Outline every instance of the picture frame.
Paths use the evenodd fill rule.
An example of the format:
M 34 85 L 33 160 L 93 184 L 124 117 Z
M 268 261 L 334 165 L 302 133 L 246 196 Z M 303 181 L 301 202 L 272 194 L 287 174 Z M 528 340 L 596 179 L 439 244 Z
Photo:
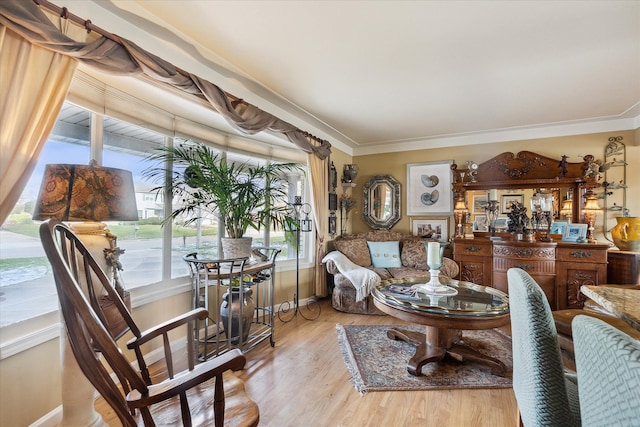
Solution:
M 524 194 L 506 194 L 501 196 L 501 214 L 509 214 L 511 210 L 511 203 L 514 202 L 524 203 Z
M 451 166 L 454 160 L 448 160 L 446 161 L 415 163 L 407 164 L 406 168 L 407 174 L 407 184 L 406 211 L 408 216 L 451 214 L 453 210 L 453 194 L 451 190 L 452 176 Z
M 508 218 L 502 217 L 500 217 L 495 220 L 495 225 L 496 231 L 502 231 L 506 232 L 508 228 Z
M 550 233 L 551 234 L 555 234 L 564 235 L 565 228 L 569 225 L 568 221 L 554 221 L 551 226 Z
M 450 218 L 451 217 L 440 216 L 436 217 L 430 217 L 410 218 L 410 226 L 412 235 L 424 238 L 436 239 L 442 242 L 447 242 L 449 238 L 450 226 L 449 228 Z
M 486 212 L 486 208 L 488 203 L 488 197 L 485 193 L 484 195 L 473 195 L 472 198 L 472 213 L 475 213 L 473 214 L 479 213 L 483 214 Z
M 473 225 L 473 231 L 488 231 L 488 225 L 489 227 L 487 216 L 485 215 L 475 215 Z
M 572 242 L 577 243 L 575 242 L 585 241 L 586 237 L 588 226 L 587 224 L 568 224 L 565 228 L 562 237 L 562 241 L 567 242 Z

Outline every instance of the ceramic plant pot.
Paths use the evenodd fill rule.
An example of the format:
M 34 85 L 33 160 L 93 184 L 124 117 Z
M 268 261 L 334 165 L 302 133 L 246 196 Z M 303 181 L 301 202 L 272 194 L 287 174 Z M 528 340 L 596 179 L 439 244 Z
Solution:
M 241 238 L 222 238 L 222 248 L 223 258 L 228 259 L 234 258 L 249 257 L 251 256 L 252 237 L 243 237 Z

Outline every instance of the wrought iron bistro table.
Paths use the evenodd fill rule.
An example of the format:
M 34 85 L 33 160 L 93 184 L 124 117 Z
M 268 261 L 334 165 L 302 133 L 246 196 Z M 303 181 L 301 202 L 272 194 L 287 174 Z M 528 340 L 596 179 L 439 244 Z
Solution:
M 462 330 L 475 330 L 488 329 L 503 326 L 509 323 L 509 311 L 508 296 L 499 290 L 467 282 L 441 277 L 440 282 L 456 290 L 455 295 L 443 295 L 419 293 L 413 292 L 412 286 L 426 283 L 430 278 L 388 279 L 377 286 L 372 293 L 375 306 L 385 313 L 408 322 L 426 325 L 426 334 L 395 328 L 389 329 L 387 335 L 390 339 L 399 340 L 412 344 L 416 347 L 415 353 L 408 362 L 407 369 L 410 374 L 417 376 L 421 375 L 421 369 L 425 364 L 442 360 L 448 355 L 459 361 L 471 361 L 491 367 L 492 375 L 506 376 L 507 368 L 502 361 L 479 352 L 465 345 L 462 340 Z

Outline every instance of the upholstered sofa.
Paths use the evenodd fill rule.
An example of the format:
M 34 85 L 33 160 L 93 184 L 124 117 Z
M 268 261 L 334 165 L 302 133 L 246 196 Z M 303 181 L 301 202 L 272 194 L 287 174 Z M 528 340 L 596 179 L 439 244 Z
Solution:
M 374 306 L 370 292 L 382 280 L 393 278 L 420 277 L 429 277 L 424 240 L 408 234 L 378 230 L 370 232 L 339 237 L 331 242 L 328 253 L 324 260 L 327 271 L 333 278 L 332 305 L 338 311 L 361 314 L 383 314 Z M 454 278 L 458 275 L 459 269 L 456 262 L 444 256 L 440 275 Z

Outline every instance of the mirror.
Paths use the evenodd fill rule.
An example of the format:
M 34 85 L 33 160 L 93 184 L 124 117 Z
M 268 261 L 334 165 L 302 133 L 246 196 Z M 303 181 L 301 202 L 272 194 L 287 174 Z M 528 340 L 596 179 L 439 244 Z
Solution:
M 368 180 L 364 187 L 363 210 L 363 216 L 366 223 L 372 228 L 378 230 L 389 230 L 400 220 L 400 184 L 396 179 L 389 175 L 375 175 Z

